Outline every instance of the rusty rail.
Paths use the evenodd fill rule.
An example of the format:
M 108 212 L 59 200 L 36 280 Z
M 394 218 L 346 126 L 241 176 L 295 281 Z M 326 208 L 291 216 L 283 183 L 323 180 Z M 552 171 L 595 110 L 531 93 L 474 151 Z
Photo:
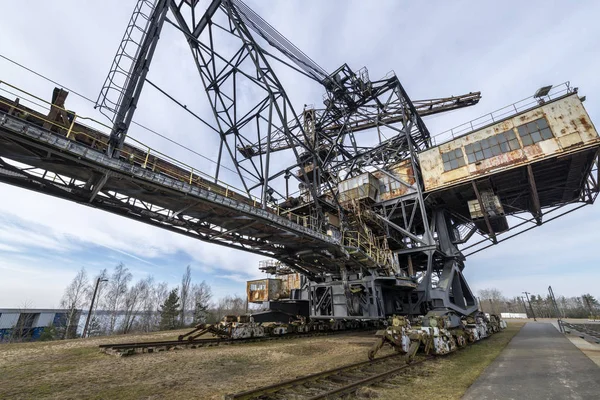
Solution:
M 374 328 L 363 328 L 359 329 L 330 331 L 313 331 L 311 332 L 259 337 L 235 339 L 225 338 L 214 338 L 187 340 L 155 341 L 156 342 L 139 342 L 108 344 L 101 344 L 98 346 L 104 353 L 121 356 L 129 356 L 138 353 L 152 353 L 177 349 L 209 347 L 224 345 L 230 345 L 243 344 L 267 341 L 305 338 L 336 335 L 341 334 L 349 334 L 368 331 L 374 331 Z
M 363 361 L 324 371 L 303 376 L 255 389 L 223 396 L 225 400 L 278 399 L 290 398 L 289 393 L 294 391 L 294 398 L 300 398 L 308 400 L 326 399 L 356 392 L 360 387 L 367 386 L 386 379 L 403 370 L 430 360 L 432 356 L 408 363 L 403 355 L 393 354 L 370 361 Z M 320 393 L 314 394 L 318 389 Z

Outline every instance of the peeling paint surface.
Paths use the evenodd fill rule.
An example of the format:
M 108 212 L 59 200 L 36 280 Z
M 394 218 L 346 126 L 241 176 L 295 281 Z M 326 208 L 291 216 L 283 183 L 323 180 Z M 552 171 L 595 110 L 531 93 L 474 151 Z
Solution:
M 426 191 L 430 191 L 499 171 L 524 165 L 542 159 L 573 152 L 586 147 L 600 144 L 600 139 L 597 132 L 577 94 L 577 93 L 543 104 L 534 109 L 476 131 L 467 134 L 419 153 L 419 159 Z M 465 146 L 513 129 L 519 141 L 520 149 L 514 150 L 476 162 L 468 163 L 464 166 L 448 171 L 444 171 L 442 154 L 461 148 L 467 162 Z M 525 146 L 516 128 L 541 118 L 545 118 L 554 137 Z
M 258 303 L 288 298 L 292 289 L 300 289 L 300 275 L 297 273 L 290 273 L 292 274 L 279 275 L 278 278 L 271 278 L 248 281 L 247 284 L 247 291 L 248 301 Z
M 410 160 L 404 160 L 392 168 L 390 168 L 389 173 L 395 177 L 393 178 L 379 171 L 373 172 L 373 175 L 380 181 L 379 197 L 378 201 L 386 201 L 412 193 L 416 192 L 414 171 Z

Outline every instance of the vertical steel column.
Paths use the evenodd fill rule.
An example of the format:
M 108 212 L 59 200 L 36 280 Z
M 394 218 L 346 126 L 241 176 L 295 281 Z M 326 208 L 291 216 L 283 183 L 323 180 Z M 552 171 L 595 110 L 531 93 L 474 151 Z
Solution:
M 110 136 L 107 152 L 110 156 L 118 157 L 119 151 L 123 145 L 139 99 L 160 34 L 168 9 L 169 0 L 158 0 L 148 23 L 148 29 L 144 36 L 142 43 L 136 57 L 135 63 L 131 71 L 123 94 L 123 98 L 118 107 Z
M 555 310 L 558 324 L 560 332 L 564 333 L 564 328 L 562 324 L 562 321 L 560 313 L 554 294 L 551 286 L 548 287 L 549 294 Z
M 523 292 L 526 296 L 528 303 L 530 307 L 530 308 L 534 321 L 538 321 L 537 320 L 535 316 L 535 313 L 530 301 L 529 296 L 528 297 L 529 292 Z

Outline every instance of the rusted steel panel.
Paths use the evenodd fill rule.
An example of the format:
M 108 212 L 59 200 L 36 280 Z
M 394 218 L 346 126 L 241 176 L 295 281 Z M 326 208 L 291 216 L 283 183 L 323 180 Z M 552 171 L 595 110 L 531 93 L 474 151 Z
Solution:
M 300 273 L 294 273 L 281 276 L 282 282 L 282 290 L 281 294 L 282 298 L 289 297 L 292 289 L 300 289 Z
M 500 171 L 528 164 L 532 162 L 573 152 L 587 147 L 600 146 L 600 139 L 597 132 L 577 94 L 573 94 L 563 98 L 543 104 L 536 108 L 482 129 L 477 130 L 422 152 L 418 155 L 426 191 L 431 191 Z M 479 143 L 484 140 L 505 132 L 513 132 L 519 143 L 519 148 L 475 161 L 470 160 L 467 155 L 467 146 Z M 541 140 L 534 143 L 527 143 L 521 135 L 519 129 L 541 119 L 545 120 L 552 134 L 551 138 Z M 465 161 L 463 166 L 445 171 L 442 153 L 448 153 L 457 149 L 461 149 Z
M 268 296 L 268 300 L 275 300 L 279 299 L 279 295 L 280 297 L 282 283 L 280 279 L 268 279 L 267 282 Z
M 249 302 L 256 302 L 260 303 L 268 300 L 268 291 L 267 287 L 268 283 L 268 279 L 263 279 L 259 280 L 253 280 L 247 282 L 247 297 Z
M 300 289 L 300 276 L 297 272 L 291 274 L 279 275 L 278 278 L 271 278 L 248 281 L 247 284 L 247 294 L 249 302 L 255 302 L 259 303 L 269 301 L 279 300 L 289 298 L 292 289 Z
M 377 178 L 380 183 L 379 197 L 378 201 L 385 201 L 397 198 L 416 191 L 415 185 L 415 178 L 412 163 L 408 160 L 404 160 L 391 168 L 388 172 L 398 179 L 395 179 L 379 171 L 373 172 L 373 175 Z
M 347 203 L 353 200 L 357 200 L 370 199 L 375 201 L 376 199 L 379 187 L 379 182 L 372 173 L 365 173 L 355 177 L 351 178 L 341 182 L 338 184 L 339 196 L 339 200 L 342 204 Z

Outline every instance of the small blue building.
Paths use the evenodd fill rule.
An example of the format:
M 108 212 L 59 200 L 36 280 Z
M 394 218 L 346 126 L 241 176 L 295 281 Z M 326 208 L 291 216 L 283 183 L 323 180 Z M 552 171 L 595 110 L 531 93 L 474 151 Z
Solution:
M 44 329 L 51 325 L 55 327 L 60 334 L 59 338 L 65 337 L 74 337 L 78 326 L 81 313 L 81 310 L 76 310 L 74 315 L 69 324 L 68 317 L 70 310 L 64 309 L 8 309 L 0 309 L 0 342 L 5 341 L 34 341 L 39 339 Z

